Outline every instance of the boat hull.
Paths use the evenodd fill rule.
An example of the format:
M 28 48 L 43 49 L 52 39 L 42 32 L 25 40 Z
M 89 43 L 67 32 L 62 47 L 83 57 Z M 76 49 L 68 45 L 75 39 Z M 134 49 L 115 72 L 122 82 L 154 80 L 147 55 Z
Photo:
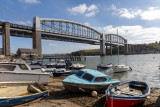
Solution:
M 63 84 L 66 90 L 68 90 L 74 92 L 79 92 L 80 91 L 84 92 L 87 91 L 85 92 L 90 91 L 94 91 L 103 92 L 108 88 L 110 84 L 92 84 L 94 85 L 86 84 L 79 84 L 71 83 L 63 82 Z M 111 84 L 114 86 L 120 83 L 118 82 L 116 83 Z
M 41 84 L 33 82 L 0 82 L 0 107 L 11 106 L 12 106 L 28 102 L 36 99 L 48 93 L 48 90 Z
M 108 69 L 112 67 L 110 66 L 97 66 L 97 68 L 102 69 Z
M 118 99 L 110 97 L 108 99 L 106 96 L 107 106 L 108 107 L 127 107 L 135 105 L 145 100 L 145 98 L 139 99 L 120 99 L 116 98 Z
M 0 98 L 0 105 L 1 107 L 12 106 L 25 103 L 36 99 L 43 96 L 44 95 L 48 93 L 48 91 L 47 91 L 40 93 L 36 94 L 23 97 L 13 98 Z
M 115 73 L 122 72 L 130 71 L 130 70 L 129 66 L 128 68 L 113 68 L 113 69 Z
M 12 73 L 0 72 L 0 82 L 9 81 L 34 81 L 40 83 L 44 83 L 49 81 L 50 75 L 46 74 L 45 75 L 43 74 L 36 74 L 22 73 Z
M 71 75 L 77 73 L 77 71 L 74 71 L 70 72 L 66 72 L 60 73 L 52 72 L 53 74 L 53 76 L 60 76 Z
M 127 107 L 136 105 L 140 103 L 145 100 L 150 93 L 150 88 L 145 82 L 135 81 L 130 81 L 132 82 L 127 82 L 110 88 L 105 92 L 106 94 L 107 107 Z
M 47 68 L 66 68 L 66 65 L 46 65 Z

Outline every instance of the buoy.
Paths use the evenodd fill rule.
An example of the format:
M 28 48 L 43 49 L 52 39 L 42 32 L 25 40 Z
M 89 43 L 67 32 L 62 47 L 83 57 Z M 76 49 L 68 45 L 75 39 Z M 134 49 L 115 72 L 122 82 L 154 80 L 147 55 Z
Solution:
M 97 92 L 96 91 L 92 91 L 91 95 L 94 97 L 98 96 L 97 95 Z

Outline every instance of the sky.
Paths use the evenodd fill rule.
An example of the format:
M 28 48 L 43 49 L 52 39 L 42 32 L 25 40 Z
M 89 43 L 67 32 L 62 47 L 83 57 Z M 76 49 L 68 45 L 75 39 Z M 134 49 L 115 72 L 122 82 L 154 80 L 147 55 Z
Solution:
M 0 0 L 0 21 L 8 21 L 12 23 L 25 25 L 32 26 L 33 17 L 38 16 L 41 18 L 51 18 L 68 20 L 84 24 L 93 28 L 100 32 L 105 34 L 110 33 L 116 34 L 118 28 L 118 34 L 127 39 L 129 44 L 135 44 L 150 43 L 160 41 L 160 0 Z M 97 45 L 93 45 L 78 43 L 58 41 L 48 40 L 42 40 L 42 54 L 63 53 L 68 53 L 79 50 L 86 49 L 96 49 L 100 47 Z M 17 53 L 16 52 L 18 48 L 32 48 L 32 38 L 11 37 L 11 52 Z M 2 47 L 2 35 L 0 38 L 0 47 Z

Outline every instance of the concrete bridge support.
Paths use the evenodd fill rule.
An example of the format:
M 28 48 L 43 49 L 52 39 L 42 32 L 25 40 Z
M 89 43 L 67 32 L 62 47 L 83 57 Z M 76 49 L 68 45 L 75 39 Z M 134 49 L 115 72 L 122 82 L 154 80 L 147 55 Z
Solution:
M 33 39 L 32 37 L 33 45 L 33 49 L 36 49 L 37 51 L 38 56 L 41 57 L 42 57 L 42 53 L 41 40 L 41 34 L 40 21 L 40 17 L 37 17 L 37 16 L 33 18 L 33 30 L 34 28 L 33 33 Z
M 110 41 L 110 55 L 112 55 L 112 43 Z
M 109 54 L 108 49 L 108 43 L 105 43 L 105 51 L 106 49 L 105 53 L 107 54 L 104 55 L 108 55 Z
M 101 56 L 105 56 L 105 35 L 103 33 L 100 37 L 100 54 Z M 107 47 L 106 46 L 106 48 L 107 48 Z
M 3 37 L 2 35 L 3 39 L 3 53 L 6 57 L 6 55 L 10 55 L 10 23 L 9 22 L 5 22 L 4 26 L 3 27 Z
M 123 45 L 125 46 L 125 54 L 128 55 L 129 54 L 128 45 L 128 44 Z

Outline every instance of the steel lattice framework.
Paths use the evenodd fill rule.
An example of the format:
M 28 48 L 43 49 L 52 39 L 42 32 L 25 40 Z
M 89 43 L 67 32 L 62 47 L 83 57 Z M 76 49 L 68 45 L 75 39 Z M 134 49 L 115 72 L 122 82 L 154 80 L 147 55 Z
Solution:
M 115 34 L 105 34 L 105 38 L 106 42 L 114 44 L 122 45 L 127 44 L 127 39 L 126 39 L 119 35 Z
M 46 32 L 50 32 L 66 35 L 75 36 L 83 38 L 98 40 L 100 39 L 100 37 L 101 33 L 92 28 L 85 25 L 82 25 L 82 24 L 70 21 L 57 19 L 53 19 L 49 20 L 48 18 L 48 20 L 44 19 L 45 20 L 41 19 L 41 29 L 45 31 Z
M 76 41 L 79 42 L 94 44 L 99 44 L 101 38 L 99 37 L 103 34 L 88 26 L 75 22 L 66 20 L 56 19 L 41 18 L 40 20 L 41 26 L 41 32 L 43 32 L 52 34 L 63 35 L 63 41 L 65 41 L 64 37 L 68 37 L 70 38 L 70 41 L 76 42 Z M 126 44 L 127 42 L 128 41 L 119 35 L 115 34 L 105 34 L 105 37 L 106 43 L 111 43 L 116 45 L 117 44 Z M 54 39 L 54 38 L 50 37 L 50 39 Z M 80 40 L 84 40 L 82 41 L 78 41 L 78 39 Z M 69 40 L 65 40 L 68 41 L 69 41 Z
M 94 44 L 99 45 L 100 43 L 101 38 L 99 37 L 103 34 L 90 27 L 76 22 L 64 20 L 58 19 L 52 19 L 44 18 L 40 18 L 40 24 L 41 29 L 42 39 L 55 40 L 66 41 L 73 42 L 77 42 L 90 44 Z M 11 31 L 11 36 L 23 37 L 32 38 L 32 33 L 33 27 L 25 26 L 11 23 L 10 29 Z M 116 34 L 105 34 L 105 41 L 106 43 L 110 43 L 114 45 L 120 44 L 125 45 L 123 44 L 127 44 L 127 40 L 121 36 Z M 5 22 L 0 22 L 0 34 L 2 34 L 2 26 L 4 23 Z

